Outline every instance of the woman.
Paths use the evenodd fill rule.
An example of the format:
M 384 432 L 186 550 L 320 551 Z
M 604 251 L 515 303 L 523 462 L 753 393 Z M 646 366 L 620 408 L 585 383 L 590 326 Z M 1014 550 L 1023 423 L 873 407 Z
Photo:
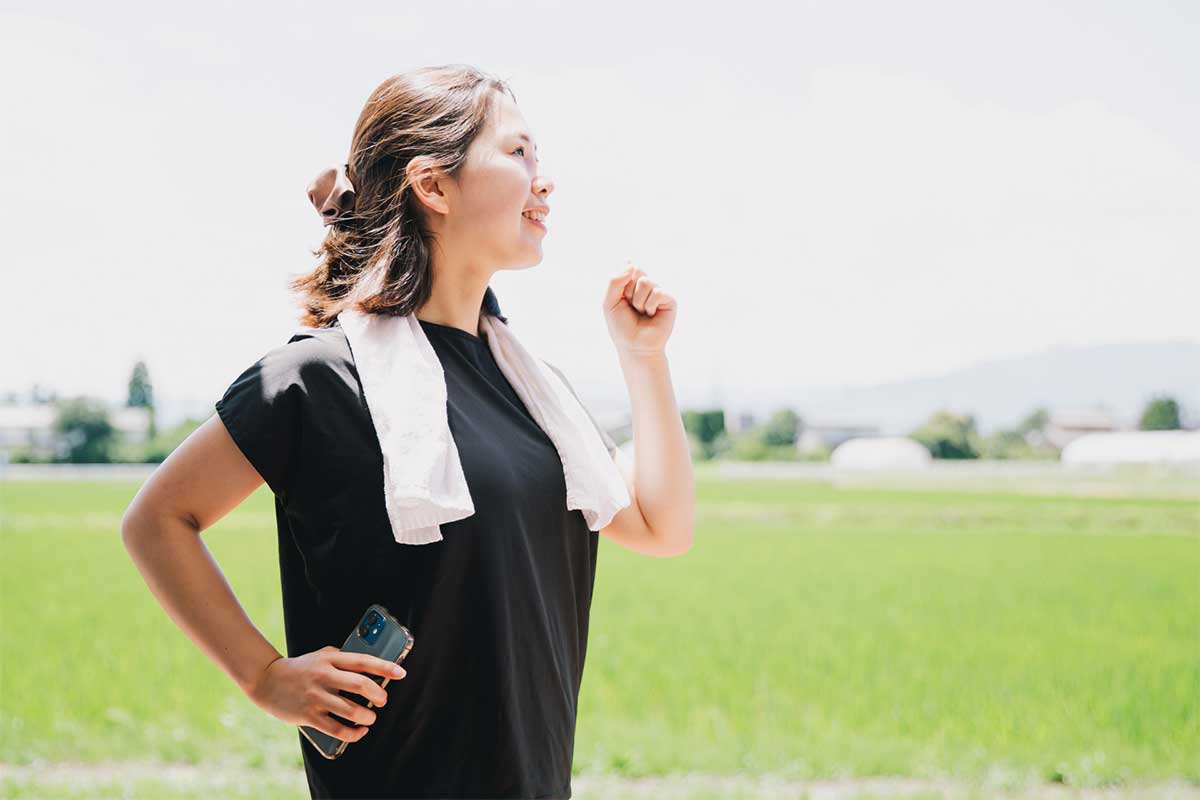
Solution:
M 545 228 L 529 210 L 547 211 L 553 184 L 539 169 L 535 146 L 507 85 L 474 69 L 457 65 L 422 69 L 392 77 L 375 90 L 357 122 L 346 172 L 327 173 L 311 196 L 330 226 L 317 270 L 293 282 L 305 309 L 305 327 L 243 372 L 218 401 L 217 412 L 176 449 L 138 492 L 122 520 L 123 541 L 148 585 L 173 620 L 257 705 L 285 723 L 310 726 L 351 744 L 337 760 L 325 759 L 300 735 L 308 784 L 313 797 L 569 797 L 577 702 L 585 656 L 599 534 L 648 556 L 679 555 L 691 547 L 693 488 L 689 447 L 675 402 L 664 348 L 675 318 L 675 300 L 633 266 L 609 280 L 602 307 L 631 397 L 636 453 L 632 463 L 604 436 L 632 498 L 601 531 L 589 531 L 581 512 L 566 509 L 563 461 L 500 371 L 484 337 L 484 313 L 508 324 L 488 283 L 494 272 L 539 264 Z M 440 540 L 420 545 L 399 544 L 389 527 L 382 479 L 382 454 L 354 357 L 337 315 L 347 309 L 370 314 L 415 315 L 445 372 L 447 417 L 476 513 L 440 526 Z M 274 492 L 288 657 L 282 656 L 247 617 L 199 536 L 265 481 Z M 377 658 L 343 653 L 338 648 L 370 602 L 385 606 L 412 630 L 416 644 L 401 668 Z M 339 693 L 360 694 L 378 707 L 370 710 Z M 393 678 L 383 689 L 366 674 Z

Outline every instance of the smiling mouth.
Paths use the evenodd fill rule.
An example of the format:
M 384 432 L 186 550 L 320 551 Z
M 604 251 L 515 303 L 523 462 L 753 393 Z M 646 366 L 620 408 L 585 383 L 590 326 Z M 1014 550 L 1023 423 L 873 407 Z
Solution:
M 527 217 L 522 218 L 540 228 L 544 231 L 548 230 L 543 222 Z

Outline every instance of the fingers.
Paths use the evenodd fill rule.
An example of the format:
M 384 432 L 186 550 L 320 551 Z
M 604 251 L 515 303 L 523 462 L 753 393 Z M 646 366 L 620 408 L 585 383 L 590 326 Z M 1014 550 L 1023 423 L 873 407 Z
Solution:
M 627 268 L 610 280 L 608 298 L 610 303 L 615 302 L 618 296 L 623 297 L 636 310 L 648 316 L 654 316 L 658 310 L 673 310 L 675 306 L 674 298 L 659 286 L 657 282 L 649 278 L 644 271 L 633 266 L 631 259 L 627 259 Z
M 630 274 L 622 294 L 634 309 L 644 314 L 651 315 L 664 296 L 657 283 L 649 278 L 639 269 L 634 269 Z M 651 305 L 651 298 L 655 292 L 659 292 L 659 298 Z
M 644 271 L 632 265 L 631 259 L 627 259 L 627 265 L 625 269 L 610 279 L 605 297 L 605 303 L 607 307 L 613 307 L 622 297 L 638 311 L 644 311 L 645 303 L 651 292 L 657 285 L 647 277 Z
M 644 308 L 647 315 L 653 316 L 660 307 L 665 308 L 669 307 L 670 299 L 664 290 L 660 287 L 656 287 L 651 291 L 646 300 Z
M 634 268 L 631 265 L 621 272 L 615 275 L 609 280 L 604 300 L 606 308 L 610 308 L 619 303 Z
M 330 692 L 327 697 L 327 711 L 334 713 L 345 719 L 363 726 L 373 725 L 377 719 L 377 712 L 359 703 L 334 692 Z
M 343 741 L 352 742 L 361 739 L 376 721 L 378 717 L 375 711 L 338 693 L 336 689 L 322 689 L 314 691 L 314 699 L 310 705 L 306 724 Z M 347 725 L 329 715 L 334 714 L 349 722 L 356 723 L 359 727 Z M 368 679 L 358 676 L 363 680 L 379 689 Z
M 623 296 L 639 311 L 643 310 L 645 300 L 654 285 L 640 268 L 634 267 L 631 259 L 627 259 L 627 267 L 623 274 L 627 275 L 627 282 L 623 290 Z
M 336 691 L 313 684 L 306 692 L 308 698 L 302 723 L 321 731 L 342 741 L 352 742 L 362 738 L 376 719 L 376 713 L 362 705 L 339 695 Z M 335 713 L 350 722 L 358 723 L 361 727 L 352 727 L 330 716 L 330 712 Z
M 322 712 L 315 715 L 305 724 L 339 740 L 347 742 L 354 742 L 360 740 L 370 729 L 366 727 L 354 728 L 340 723 L 327 714 Z
M 356 672 L 345 671 L 335 667 L 330 674 L 329 681 L 332 688 L 340 689 L 358 694 L 365 698 L 377 706 L 385 706 L 388 696 L 386 690 L 369 677 Z
M 650 294 L 657 285 L 642 273 L 637 278 L 632 292 L 631 303 L 640 312 L 646 313 L 646 302 Z
M 387 690 L 371 675 L 379 675 L 384 683 L 389 679 L 403 679 L 406 675 L 406 670 L 398 664 L 367 654 L 345 652 L 332 647 L 328 652 L 329 664 L 325 673 L 327 692 L 320 698 L 324 707 L 319 715 L 328 719 L 330 724 L 341 727 L 343 733 L 354 737 L 349 739 L 328 730 L 324 731 L 344 741 L 355 741 L 363 735 L 355 729 L 338 723 L 327 716 L 323 711 L 329 711 L 364 726 L 372 725 L 377 717 L 375 712 L 360 703 L 349 700 L 336 692 L 341 690 L 359 695 L 378 707 L 385 706 L 388 698 Z
M 330 655 L 330 662 L 339 669 L 353 672 L 373 674 L 388 678 L 402 678 L 407 672 L 399 665 L 366 653 L 351 653 L 335 649 Z

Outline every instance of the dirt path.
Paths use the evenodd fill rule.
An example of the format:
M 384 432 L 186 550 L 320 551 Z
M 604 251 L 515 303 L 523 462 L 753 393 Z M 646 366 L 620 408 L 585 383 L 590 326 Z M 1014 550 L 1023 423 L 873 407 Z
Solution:
M 572 780 L 573 800 L 598 800 L 612 798 L 653 798 L 657 800 L 724 800 L 736 798 L 749 800 L 863 800 L 879 798 L 955 798 L 1003 798 L 1035 800 L 1200 800 L 1200 786 L 1177 782 L 1135 787 L 1083 789 L 1049 784 L 1018 788 L 975 786 L 948 780 L 900 778 L 856 778 L 810 781 L 795 781 L 758 777 L 729 777 L 706 775 L 634 779 L 580 774 Z M 70 797 L 76 792 L 108 786 L 129 787 L 128 797 L 158 797 L 166 784 L 183 796 L 221 795 L 234 789 L 249 796 L 260 790 L 262 796 L 309 796 L 302 770 L 253 769 L 242 766 L 166 765 L 132 762 L 92 764 L 59 763 L 35 765 L 0 765 L 0 790 L 41 788 Z M 138 791 L 138 784 L 145 784 L 146 792 Z

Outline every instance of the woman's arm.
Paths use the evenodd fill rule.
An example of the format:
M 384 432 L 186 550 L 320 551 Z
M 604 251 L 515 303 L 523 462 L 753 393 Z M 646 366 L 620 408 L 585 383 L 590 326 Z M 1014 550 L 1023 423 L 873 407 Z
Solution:
M 152 474 L 127 508 L 121 524 L 122 540 L 153 594 L 179 628 L 242 689 L 255 704 L 287 723 L 310 726 L 346 742 L 362 739 L 376 719 L 376 712 L 339 694 L 339 689 L 357 693 L 381 707 L 387 702 L 387 691 L 361 672 L 401 679 L 407 674 L 402 667 L 371 655 L 346 653 L 331 645 L 293 658 L 283 657 L 251 622 L 199 534 L 227 514 L 263 483 L 263 479 L 237 446 L 218 415 L 213 415 L 184 441 Z M 330 711 L 363 727 L 351 728 L 328 715 Z
M 615 459 L 625 479 L 632 501 L 630 505 L 618 512 L 599 533 L 624 546 L 647 555 L 660 556 L 682 555 L 692 547 L 693 538 L 694 502 L 693 476 L 689 445 L 676 404 L 667 361 L 665 355 L 649 358 L 621 354 L 620 359 L 631 399 L 633 419 L 634 456 L 632 464 L 622 451 L 617 452 Z
M 604 310 L 631 400 L 634 447 L 633 465 L 618 451 L 617 463 L 625 476 L 633 503 L 620 511 L 600 533 L 625 546 L 648 555 L 665 556 L 681 555 L 692 547 L 694 520 L 694 484 L 690 447 L 677 405 L 664 346 L 673 328 L 676 310 L 674 299 L 632 265 L 609 281 Z
M 121 528 L 123 543 L 153 594 L 177 626 L 248 695 L 271 662 L 282 656 L 251 622 L 199 534 L 227 514 L 264 482 L 236 447 L 218 416 L 213 415 L 179 446 L 145 482 L 124 514 Z

